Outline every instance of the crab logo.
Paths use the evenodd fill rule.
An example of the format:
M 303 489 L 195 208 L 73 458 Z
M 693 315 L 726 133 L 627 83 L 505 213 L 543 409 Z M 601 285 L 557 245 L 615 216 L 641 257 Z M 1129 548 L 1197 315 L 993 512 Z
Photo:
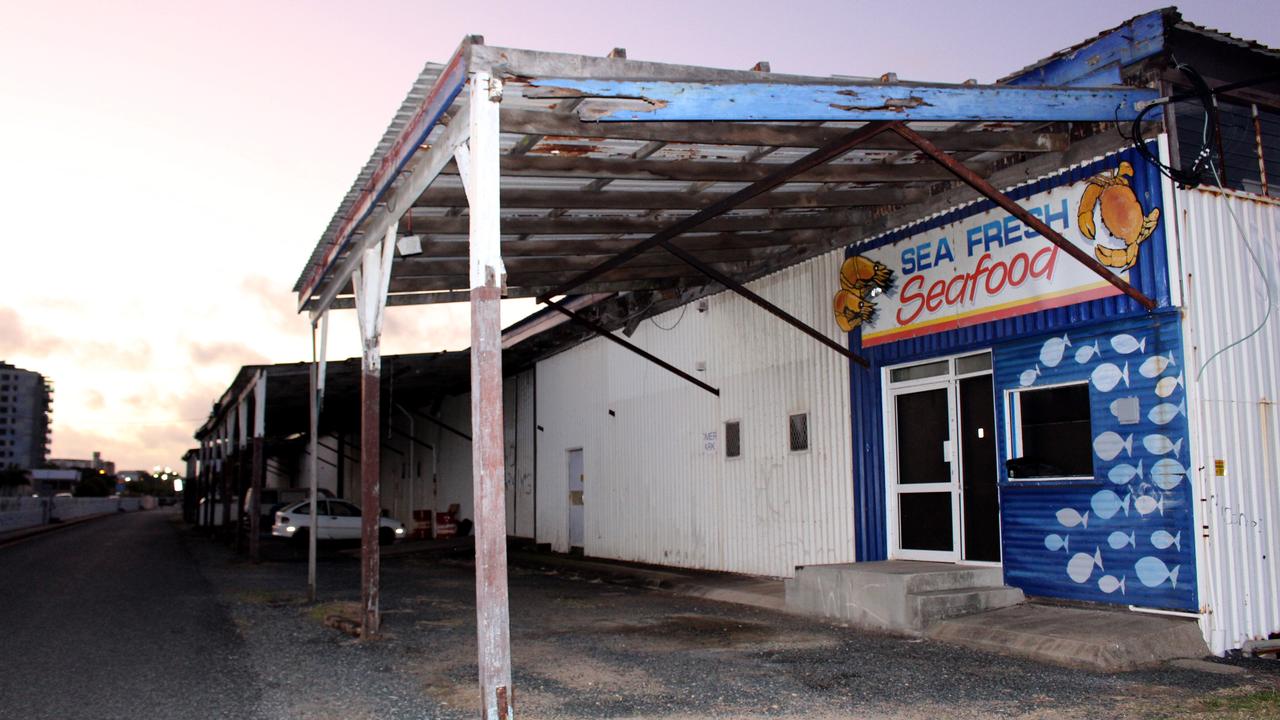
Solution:
M 1077 218 L 1081 232 L 1087 239 L 1095 241 L 1094 254 L 1103 265 L 1123 271 L 1133 266 L 1137 261 L 1141 243 L 1149 237 L 1158 225 L 1161 210 L 1157 207 L 1144 215 L 1142 207 L 1128 180 L 1134 175 L 1132 164 L 1122 161 L 1114 171 L 1100 173 L 1089 179 L 1080 200 Z M 1098 234 L 1094 217 L 1097 209 L 1107 234 Z M 1103 244 L 1108 238 L 1118 242 L 1111 245 Z
M 893 282 L 893 271 L 882 263 L 860 256 L 853 256 L 845 259 L 840 269 L 840 280 L 841 288 L 835 295 L 833 301 L 833 309 L 838 326 L 847 334 L 864 322 L 872 322 L 876 312 L 876 305 L 871 300 L 882 292 L 891 289 Z

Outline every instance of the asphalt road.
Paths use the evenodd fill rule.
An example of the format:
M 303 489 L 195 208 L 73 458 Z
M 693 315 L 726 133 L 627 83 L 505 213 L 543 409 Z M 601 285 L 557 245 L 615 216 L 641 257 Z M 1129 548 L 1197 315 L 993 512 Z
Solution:
M 157 718 L 255 718 L 259 692 L 256 681 L 243 665 L 244 647 L 229 616 L 183 544 L 167 512 L 137 512 L 100 519 L 37 536 L 0 549 L 0 660 L 0 718 L 120 719 Z

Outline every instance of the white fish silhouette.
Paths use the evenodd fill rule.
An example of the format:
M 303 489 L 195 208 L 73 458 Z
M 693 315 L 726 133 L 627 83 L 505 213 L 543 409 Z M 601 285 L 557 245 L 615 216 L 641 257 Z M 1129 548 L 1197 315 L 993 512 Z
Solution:
M 1023 372 L 1020 377 L 1020 384 L 1023 388 L 1032 385 L 1042 372 L 1037 364 L 1033 369 L 1029 369 Z
M 1162 398 L 1166 398 L 1173 394 L 1177 388 L 1183 386 L 1183 377 L 1181 373 L 1176 376 L 1170 376 L 1161 378 L 1157 383 L 1155 389 L 1155 394 Z
M 1172 403 L 1163 403 L 1158 405 L 1151 410 L 1148 415 L 1148 419 L 1155 424 L 1160 425 L 1164 425 L 1170 422 L 1179 414 L 1185 415 L 1185 399 L 1180 404 L 1176 405 Z
M 1141 480 L 1143 476 L 1143 461 L 1140 459 L 1136 467 L 1128 464 L 1121 464 L 1112 468 L 1108 475 L 1111 482 L 1118 485 L 1124 485 L 1131 481 L 1135 476 Z
M 1079 583 L 1087 582 L 1092 574 L 1095 565 L 1100 569 L 1104 569 L 1099 549 L 1095 548 L 1095 553 L 1091 555 L 1087 553 L 1076 553 L 1069 561 L 1067 567 L 1067 574 L 1074 582 Z
M 1071 528 L 1080 525 L 1087 528 L 1088 518 L 1088 514 L 1087 510 L 1083 515 L 1073 508 L 1063 508 L 1056 513 L 1056 517 L 1059 523 L 1065 527 Z
M 1176 364 L 1171 350 L 1167 357 L 1163 356 L 1153 356 L 1146 359 L 1142 364 L 1139 369 L 1141 375 L 1148 378 L 1154 378 L 1160 375 L 1168 366 Z
M 1051 338 L 1044 343 L 1040 352 L 1040 363 L 1050 368 L 1057 366 L 1063 358 L 1065 352 L 1065 348 L 1071 345 L 1068 336 L 1065 335 L 1060 338 Z
M 1142 584 L 1148 587 L 1156 587 L 1162 584 L 1167 580 L 1171 581 L 1171 586 L 1176 589 L 1178 573 L 1180 566 L 1174 566 L 1171 571 L 1165 563 L 1158 558 L 1151 556 L 1147 556 L 1138 560 L 1135 564 L 1135 571 Z
M 1134 506 L 1139 515 L 1144 516 L 1148 515 L 1158 509 L 1162 516 L 1164 513 L 1164 499 L 1162 497 L 1157 500 L 1154 496 L 1146 495 L 1139 495 L 1134 501 Z
M 1179 485 L 1187 471 L 1177 460 L 1170 458 L 1165 458 L 1156 462 L 1150 470 L 1150 476 L 1155 485 L 1165 491 L 1171 491 Z
M 1110 594 L 1118 589 L 1123 596 L 1125 593 L 1125 582 L 1126 578 L 1123 577 L 1118 580 L 1112 575 L 1104 575 L 1099 579 L 1098 584 L 1099 589 L 1105 593 Z
M 1112 549 L 1119 550 L 1128 545 L 1136 548 L 1136 532 L 1132 531 L 1127 535 L 1121 531 L 1113 531 L 1108 538 L 1108 543 Z
M 1174 546 L 1176 551 L 1180 551 L 1180 530 L 1176 535 L 1172 535 L 1168 532 L 1164 530 L 1157 530 L 1151 535 L 1150 540 L 1151 544 L 1158 549 L 1162 550 Z
M 1104 519 L 1109 519 L 1114 516 L 1122 509 L 1127 517 L 1129 510 L 1129 506 L 1132 495 L 1128 493 L 1123 500 L 1112 490 L 1100 490 L 1092 496 L 1091 505 L 1092 510 L 1097 517 Z
M 1045 537 L 1044 543 L 1047 549 L 1051 551 L 1065 550 L 1069 550 L 1069 536 L 1063 536 L 1056 534 L 1050 534 Z
M 1127 334 L 1122 334 L 1113 337 L 1110 343 L 1113 349 L 1120 354 L 1129 354 L 1138 351 L 1140 352 L 1145 351 L 1145 339 L 1139 341 L 1134 336 Z
M 1104 461 L 1109 461 L 1115 459 L 1123 449 L 1131 457 L 1133 435 L 1131 434 L 1124 438 L 1112 431 L 1105 431 L 1094 439 L 1093 447 L 1098 457 Z
M 1093 345 L 1088 345 L 1082 346 L 1075 352 L 1075 359 L 1078 364 L 1085 364 L 1094 358 L 1100 356 L 1100 348 L 1099 344 L 1096 340 Z
M 1108 392 L 1113 389 L 1123 380 L 1126 387 L 1129 385 L 1128 364 L 1125 363 L 1123 370 L 1112 363 L 1103 363 L 1096 368 L 1091 375 L 1091 379 L 1095 387 L 1102 392 Z
M 1180 457 L 1180 450 L 1184 439 L 1180 438 L 1175 442 L 1165 435 L 1159 434 L 1153 434 L 1143 437 L 1143 445 L 1149 453 L 1159 455 L 1163 455 L 1172 452 L 1176 457 Z

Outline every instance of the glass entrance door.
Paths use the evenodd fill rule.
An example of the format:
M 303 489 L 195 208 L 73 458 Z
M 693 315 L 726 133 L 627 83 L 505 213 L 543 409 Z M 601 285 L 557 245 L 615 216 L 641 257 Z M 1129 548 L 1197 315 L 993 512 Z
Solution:
M 893 456 L 896 472 L 896 514 L 899 557 L 906 559 L 953 561 L 958 559 L 955 531 L 957 525 L 956 476 L 952 454 L 952 396 L 950 382 L 913 387 L 893 394 L 895 450 Z
M 994 422 L 994 396 L 989 353 L 982 353 L 888 370 L 886 400 L 886 455 L 892 556 L 901 559 L 953 562 L 1000 562 L 999 510 Z

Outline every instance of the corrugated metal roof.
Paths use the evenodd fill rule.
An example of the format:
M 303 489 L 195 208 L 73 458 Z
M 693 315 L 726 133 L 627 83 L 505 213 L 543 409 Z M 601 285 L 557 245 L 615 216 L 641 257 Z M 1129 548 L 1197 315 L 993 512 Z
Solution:
M 541 63 L 581 78 L 603 71 L 623 80 L 646 77 L 704 82 L 772 82 L 784 86 L 829 84 L 848 80 L 678 66 L 463 45 L 482 54 L 505 79 L 501 117 L 503 248 L 540 238 L 542 252 L 512 252 L 506 284 L 511 297 L 537 295 L 596 265 L 574 242 L 648 237 L 685 215 L 717 201 L 865 124 L 860 122 L 722 123 L 582 122 L 580 113 L 635 104 L 634 99 L 543 97 L 558 88 L 539 87 L 519 63 Z M 888 133 L 708 223 L 705 229 L 723 234 L 710 265 L 739 279 L 759 276 L 840 245 L 852 224 L 916 202 L 956 182 L 943 168 L 925 160 L 903 139 Z M 454 247 L 436 241 L 467 234 L 467 201 L 452 162 L 400 220 L 400 232 L 424 235 L 423 255 L 396 259 L 390 289 L 403 303 L 453 299 L 469 284 Z M 294 289 L 300 293 L 327 286 L 313 279 L 342 260 L 378 181 L 385 181 L 389 157 L 404 147 L 406 133 L 419 129 L 423 110 L 443 73 L 456 80 L 457 55 L 452 65 L 427 64 L 319 241 Z M 989 175 L 1016 156 L 1062 152 L 1068 145 L 1067 134 L 1037 123 L 927 121 L 911 125 L 982 175 Z M 706 278 L 657 249 L 578 291 L 682 290 L 709 284 Z M 445 105 L 446 118 L 464 109 L 468 94 L 461 91 Z M 774 243 L 744 237 L 746 233 L 773 232 Z M 393 188 L 413 166 L 412 159 L 399 172 Z M 425 139 L 428 146 L 442 133 L 437 126 Z

